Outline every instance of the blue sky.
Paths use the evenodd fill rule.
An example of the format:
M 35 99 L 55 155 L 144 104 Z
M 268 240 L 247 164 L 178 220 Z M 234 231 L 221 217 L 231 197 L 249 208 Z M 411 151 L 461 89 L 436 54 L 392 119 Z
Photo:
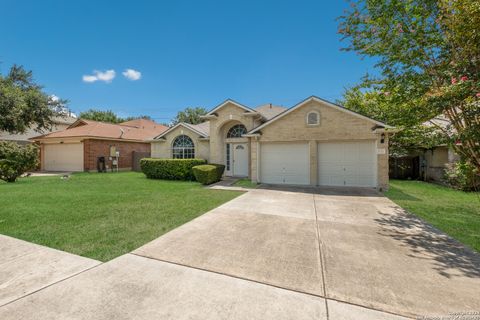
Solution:
M 180 110 L 188 106 L 203 106 L 209 109 L 229 98 L 252 107 L 267 103 L 272 103 L 289 107 L 310 95 L 316 95 L 331 101 L 341 97 L 344 87 L 357 83 L 366 72 L 373 72 L 373 61 L 362 60 L 356 54 L 339 51 L 345 44 L 340 41 L 335 20 L 349 4 L 343 1 L 212 1 L 206 0 L 186 1 L 35 1 L 2 0 L 0 16 L 0 72 L 5 73 L 13 63 L 21 64 L 33 71 L 36 81 L 45 86 L 45 91 L 70 101 L 69 106 L 76 113 L 89 108 L 110 109 L 123 116 L 146 114 L 160 122 L 169 120 Z M 103 72 L 114 69 L 116 76 L 109 83 L 104 81 L 84 82 L 91 79 L 94 69 Z M 122 74 L 128 68 L 142 73 L 139 80 L 129 80 Z M 111 72 L 104 75 L 103 79 L 108 79 Z

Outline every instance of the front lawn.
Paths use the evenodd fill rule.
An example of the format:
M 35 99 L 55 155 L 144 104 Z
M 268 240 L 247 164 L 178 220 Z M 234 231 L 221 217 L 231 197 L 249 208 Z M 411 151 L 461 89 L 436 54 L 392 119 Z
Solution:
M 412 181 L 392 180 L 390 183 L 390 190 L 386 192 L 386 196 L 396 203 L 410 212 L 416 215 L 463 243 L 480 252 L 480 193 L 467 193 L 447 188 L 442 186 L 418 181 Z
M 195 182 L 152 180 L 146 179 L 142 173 L 130 172 L 121 173 L 81 173 L 72 175 L 69 180 L 63 180 L 59 177 L 33 177 L 20 179 L 15 183 L 0 183 L 0 233 L 98 260 L 106 261 L 133 250 L 146 243 L 239 195 L 240 192 L 207 189 Z

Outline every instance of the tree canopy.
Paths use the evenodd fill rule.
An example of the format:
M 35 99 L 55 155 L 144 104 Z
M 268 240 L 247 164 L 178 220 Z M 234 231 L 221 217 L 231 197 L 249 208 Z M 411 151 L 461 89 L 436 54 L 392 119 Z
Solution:
M 378 62 L 376 66 L 380 72 L 379 76 L 373 77 L 367 76 L 359 87 L 370 90 L 370 95 L 366 97 L 384 103 L 384 110 L 375 110 L 381 115 L 385 115 L 392 124 L 396 123 L 408 128 L 442 115 L 448 120 L 449 125 L 441 126 L 431 120 L 431 125 L 435 127 L 462 158 L 480 170 L 480 90 L 480 8 L 478 1 L 466 0 L 359 0 L 350 2 L 350 7 L 340 19 L 339 31 L 349 43 L 345 50 L 355 51 L 362 56 L 375 57 Z
M 172 124 L 177 124 L 181 122 L 183 122 L 191 124 L 198 124 L 204 121 L 200 117 L 208 112 L 205 108 L 201 107 L 187 107 L 186 109 L 177 113 L 176 117 L 172 120 Z
M 83 119 L 91 120 L 116 124 L 121 123 L 127 121 L 138 119 L 147 119 L 151 120 L 151 117 L 146 115 L 142 115 L 135 117 L 128 117 L 124 118 L 120 117 L 115 113 L 111 110 L 104 110 L 90 109 L 80 113 L 79 117 Z
M 38 131 L 52 128 L 54 116 L 63 116 L 65 107 L 66 101 L 49 95 L 42 91 L 42 87 L 34 82 L 32 72 L 26 70 L 21 66 L 13 65 L 6 76 L 0 75 L 0 131 L 5 131 L 11 133 L 24 133 L 28 128 L 33 127 Z

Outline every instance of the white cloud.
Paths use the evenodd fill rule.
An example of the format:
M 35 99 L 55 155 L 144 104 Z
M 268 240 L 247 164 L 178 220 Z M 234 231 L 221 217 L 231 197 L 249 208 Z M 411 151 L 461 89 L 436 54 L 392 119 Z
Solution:
M 84 82 L 91 83 L 98 81 L 103 81 L 107 83 L 109 83 L 115 78 L 116 74 L 117 73 L 113 70 L 107 70 L 103 72 L 102 71 L 94 70 L 92 75 L 83 75 L 82 79 L 83 79 Z
M 126 69 L 123 73 L 122 72 L 123 76 L 130 80 L 135 81 L 140 79 L 141 77 L 141 72 L 137 71 L 133 69 Z

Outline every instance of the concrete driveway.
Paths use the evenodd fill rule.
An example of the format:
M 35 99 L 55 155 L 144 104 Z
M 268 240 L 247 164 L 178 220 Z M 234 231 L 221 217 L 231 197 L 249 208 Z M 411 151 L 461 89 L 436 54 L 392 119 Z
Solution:
M 266 190 L 258 189 L 247 193 L 176 229 L 127 255 L 118 258 L 8 304 L 0 309 L 0 319 L 64 318 L 78 319 L 311 319 L 400 319 L 404 316 L 443 315 L 453 312 L 478 311 L 480 304 L 480 256 L 407 214 L 387 199 L 367 189 L 290 189 Z

